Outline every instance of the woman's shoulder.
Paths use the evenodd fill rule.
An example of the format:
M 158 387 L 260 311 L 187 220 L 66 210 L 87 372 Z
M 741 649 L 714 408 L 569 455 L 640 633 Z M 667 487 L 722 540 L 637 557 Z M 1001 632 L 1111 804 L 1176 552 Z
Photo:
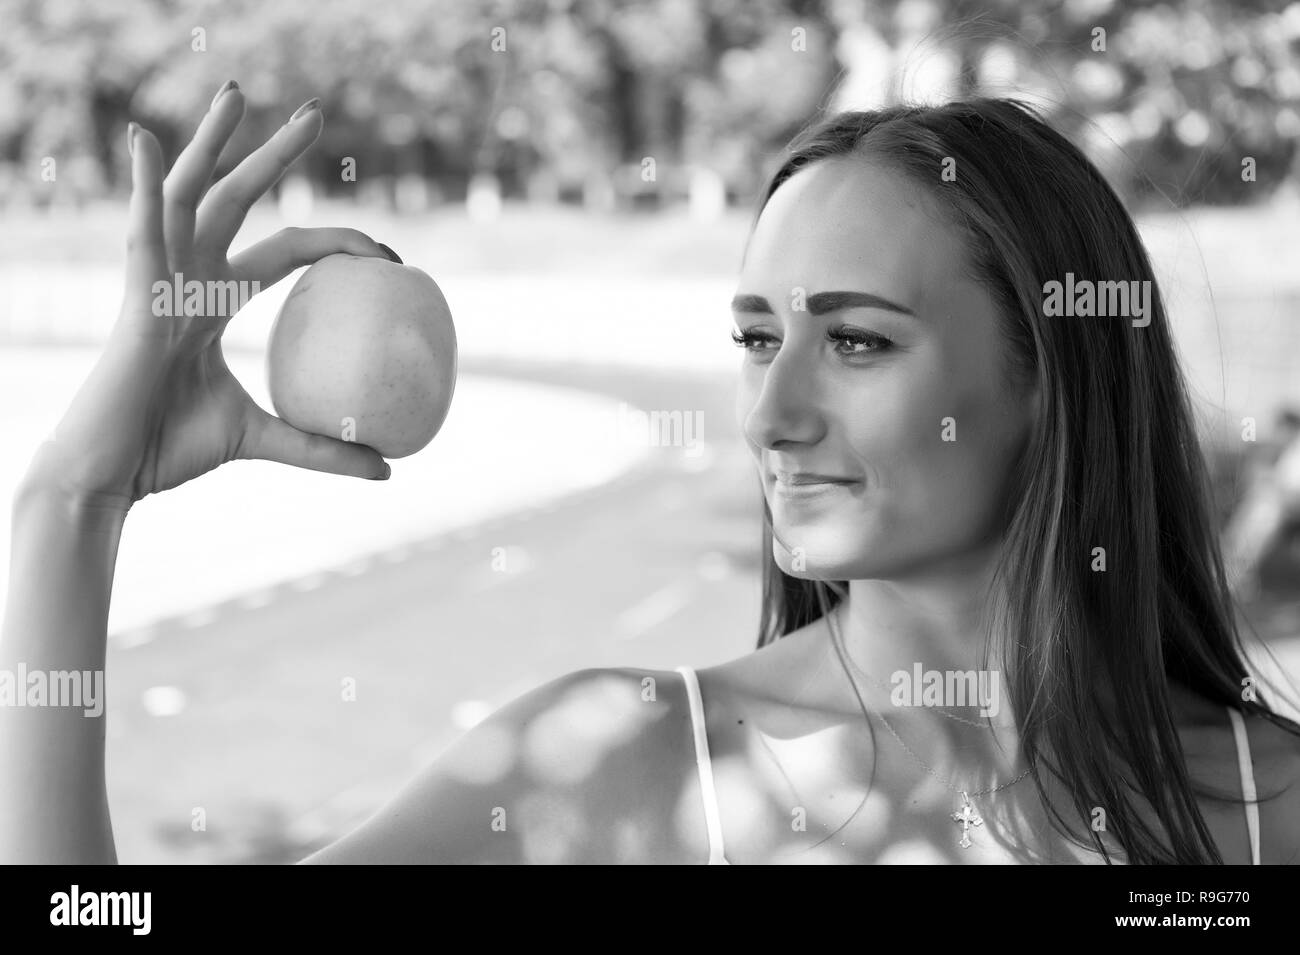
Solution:
M 521 763 L 528 767 L 527 779 L 518 780 L 518 788 L 534 797 L 542 791 L 578 807 L 587 837 L 573 840 L 567 861 L 611 863 L 692 863 L 708 858 L 708 849 L 692 728 L 692 715 L 684 676 L 678 670 L 629 665 L 588 668 L 570 672 L 525 694 L 495 714 L 499 727 L 519 741 Z
M 1300 864 L 1300 735 L 1263 717 L 1251 714 L 1244 719 L 1248 737 L 1256 793 L 1259 800 L 1261 862 L 1265 864 Z
M 456 739 L 368 821 L 336 843 L 310 857 L 307 862 L 592 863 L 695 861 L 707 857 L 707 843 L 677 823 L 679 778 L 695 767 L 682 755 L 691 738 L 682 721 L 681 677 L 668 671 L 628 667 L 574 670 L 540 683 L 495 710 Z
M 657 744 L 676 734 L 671 724 L 685 712 L 686 699 L 681 675 L 669 670 L 631 666 L 594 667 L 571 671 L 534 687 L 496 710 L 487 721 L 530 742 L 540 750 L 581 755 L 591 761 L 620 749 Z
M 1231 767 L 1234 775 L 1238 776 L 1237 737 L 1230 709 L 1241 714 L 1258 788 L 1262 790 L 1264 783 L 1285 781 L 1300 783 L 1300 735 L 1261 715 L 1214 702 L 1176 683 L 1170 683 L 1170 697 L 1174 722 L 1188 757 L 1202 759 L 1218 758 L 1222 766 Z
M 1267 864 L 1300 864 L 1300 735 L 1254 712 L 1242 714 L 1250 765 L 1250 775 L 1258 800 L 1261 863 Z M 1178 684 L 1170 684 L 1174 720 L 1193 782 L 1240 797 L 1242 790 L 1241 753 L 1228 707 L 1208 700 Z M 1232 828 L 1245 832 L 1246 809 L 1239 801 L 1224 804 L 1207 801 L 1201 804 L 1206 817 L 1224 817 Z

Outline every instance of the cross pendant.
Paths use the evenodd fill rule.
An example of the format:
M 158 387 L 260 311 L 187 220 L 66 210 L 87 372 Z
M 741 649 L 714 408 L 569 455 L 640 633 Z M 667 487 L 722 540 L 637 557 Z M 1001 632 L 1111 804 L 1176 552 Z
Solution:
M 963 848 L 969 848 L 972 844 L 969 838 L 969 830 L 971 826 L 981 826 L 984 822 L 968 798 L 967 792 L 961 791 L 963 805 L 961 809 L 951 814 L 951 819 L 962 827 L 962 836 L 959 846 Z

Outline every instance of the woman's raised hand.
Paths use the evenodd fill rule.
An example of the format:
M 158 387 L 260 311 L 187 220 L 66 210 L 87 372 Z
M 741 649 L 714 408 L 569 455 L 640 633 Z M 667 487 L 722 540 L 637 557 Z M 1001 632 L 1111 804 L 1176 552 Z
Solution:
M 153 134 L 133 123 L 128 130 L 133 186 L 130 200 L 125 291 L 121 312 L 101 356 L 51 437 L 37 452 L 26 481 L 125 509 L 148 494 L 170 489 L 233 459 L 264 459 L 315 470 L 365 478 L 386 478 L 389 466 L 368 446 L 301 432 L 257 406 L 227 368 L 221 348 L 223 330 L 243 302 L 238 292 L 270 286 L 296 269 L 338 252 L 385 258 L 386 250 L 359 230 L 286 228 L 229 259 L 228 249 L 250 208 L 316 139 L 324 125 L 318 99 L 305 104 L 271 138 L 204 194 L 221 152 L 244 115 L 244 96 L 233 82 L 223 87 L 164 181 L 161 147 Z M 197 280 L 205 291 L 203 314 L 172 314 L 166 303 L 187 300 L 186 288 Z

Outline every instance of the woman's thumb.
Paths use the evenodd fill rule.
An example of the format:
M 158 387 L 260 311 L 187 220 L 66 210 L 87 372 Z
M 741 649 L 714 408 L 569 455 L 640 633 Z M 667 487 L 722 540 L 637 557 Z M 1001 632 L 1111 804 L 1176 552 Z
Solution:
M 257 419 L 250 425 L 248 434 L 239 454 L 241 458 L 266 460 L 317 471 L 375 480 L 387 480 L 392 470 L 379 453 L 366 445 L 302 431 L 263 410 Z

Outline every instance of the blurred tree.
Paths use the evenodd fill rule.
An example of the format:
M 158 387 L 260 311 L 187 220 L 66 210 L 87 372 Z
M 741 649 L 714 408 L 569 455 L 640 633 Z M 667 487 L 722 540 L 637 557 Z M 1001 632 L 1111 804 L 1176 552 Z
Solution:
M 228 169 L 309 96 L 322 96 L 328 122 L 321 141 L 300 167 L 322 187 L 338 194 L 377 184 L 391 200 L 398 177 L 428 180 L 444 195 L 461 195 L 475 174 L 491 173 L 509 194 L 570 194 L 593 180 L 635 176 L 643 158 L 656 160 L 655 191 L 675 195 L 695 165 L 720 172 L 734 194 L 752 195 L 782 145 L 822 109 L 868 59 L 889 59 L 897 97 L 934 54 L 913 51 L 919 39 L 954 65 L 949 95 L 1018 93 L 1046 104 L 1054 119 L 1088 149 L 1130 198 L 1159 193 L 1177 202 L 1246 202 L 1273 192 L 1300 163 L 1300 3 L 1281 0 L 978 0 L 486 0 L 397 0 L 364 6 L 332 0 L 282 0 L 275 4 L 203 0 L 11 0 L 0 37 L 0 161 L 5 179 L 44 202 L 53 191 L 39 179 L 41 159 L 52 156 L 82 194 L 124 188 L 124 124 L 131 117 L 151 126 L 173 156 L 224 79 L 237 78 L 249 101 L 249 114 L 222 162 Z M 841 43 L 856 28 L 881 39 L 877 47 Z M 355 160 L 361 183 L 346 182 L 340 172 L 345 156 Z M 1255 181 L 1241 175 L 1249 157 Z

